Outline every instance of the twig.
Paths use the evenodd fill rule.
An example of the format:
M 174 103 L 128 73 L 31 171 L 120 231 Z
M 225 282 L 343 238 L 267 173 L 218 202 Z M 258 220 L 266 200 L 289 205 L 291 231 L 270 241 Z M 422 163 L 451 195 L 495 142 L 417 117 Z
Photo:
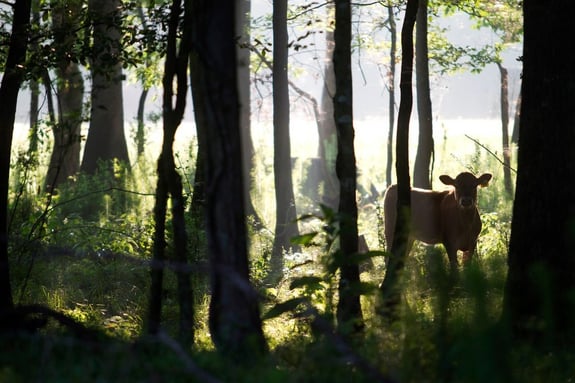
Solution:
M 484 149 L 490 154 L 500 163 L 505 167 L 507 167 L 515 173 L 517 173 L 516 169 L 510 166 L 505 164 L 499 157 L 488 148 L 477 140 L 466 134 L 465 137 L 466 137 L 471 140 L 478 145 Z

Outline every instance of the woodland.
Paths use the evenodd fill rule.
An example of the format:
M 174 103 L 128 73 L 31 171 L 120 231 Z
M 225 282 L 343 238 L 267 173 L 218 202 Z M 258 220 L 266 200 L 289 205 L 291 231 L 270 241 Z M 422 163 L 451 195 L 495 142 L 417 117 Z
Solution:
M 575 1 L 489 0 L 269 1 L 267 11 L 252 16 L 253 1 L 161 0 L 0 0 L 0 382 L 566 382 L 575 380 L 575 201 L 570 181 L 575 173 L 575 54 L 564 37 L 575 35 Z M 393 243 L 384 243 L 383 191 L 394 182 L 398 185 L 398 212 L 410 212 L 410 188 L 437 188 L 439 174 L 493 173 L 489 187 L 478 189 L 478 204 L 483 224 L 474 258 L 451 273 L 444 246 L 417 244 L 408 252 L 409 214 L 399 214 Z M 431 96 L 438 78 L 464 72 L 478 73 L 496 66 L 499 97 L 496 134 L 462 135 L 456 128 L 442 129 Z M 377 61 L 386 115 L 366 134 L 355 103 L 364 66 L 369 59 Z M 466 17 L 469 35 L 489 30 L 490 42 L 484 45 L 461 45 L 451 40 L 442 21 L 456 15 Z M 510 93 L 510 74 L 503 56 L 510 46 L 521 46 L 520 93 Z M 138 89 L 136 121 L 127 121 L 125 85 Z M 16 118 L 25 92 L 27 121 Z M 296 156 L 304 148 L 311 148 L 312 156 Z M 318 81 L 318 92 L 305 86 Z

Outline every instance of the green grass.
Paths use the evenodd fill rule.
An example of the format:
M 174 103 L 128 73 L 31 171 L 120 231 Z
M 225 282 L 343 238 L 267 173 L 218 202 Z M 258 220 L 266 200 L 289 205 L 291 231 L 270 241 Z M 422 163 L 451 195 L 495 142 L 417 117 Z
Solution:
M 59 310 L 106 335 L 97 343 L 75 339 L 62 327 L 52 324 L 36 335 L 0 334 L 0 382 L 80 382 L 195 381 L 186 369 L 186 360 L 166 344 L 142 338 L 147 307 L 153 226 L 151 219 L 155 181 L 155 159 L 144 159 L 133 167 L 132 175 L 113 186 L 139 192 L 135 194 L 102 186 L 103 179 L 80 177 L 74 185 L 62 190 L 46 209 L 46 198 L 31 185 L 41 185 L 42 166 L 26 168 L 23 163 L 13 166 L 11 260 L 12 288 L 17 303 L 41 303 Z M 446 289 L 447 260 L 443 248 L 416 245 L 408 258 L 403 277 L 404 294 L 399 322 L 392 324 L 384 322 L 375 313 L 379 301 L 375 292 L 361 296 L 366 326 L 365 333 L 346 339 L 354 354 L 383 373 L 403 382 L 562 382 L 574 378 L 574 354 L 542 352 L 529 347 L 511 348 L 506 330 L 499 325 L 506 274 L 506 251 L 509 239 L 512 201 L 504 194 L 501 166 L 491 155 L 459 134 L 436 144 L 436 175 L 470 170 L 495 174 L 490 186 L 479 191 L 479 202 L 484 224 L 475 260 L 461 275 L 461 280 L 453 290 Z M 196 343 L 188 356 L 204 370 L 226 382 L 373 382 L 365 371 L 346 362 L 325 334 L 310 327 L 311 318 L 288 312 L 263 322 L 271 353 L 270 358 L 253 366 L 236 365 L 218 356 L 211 342 L 207 325 L 209 290 L 204 268 L 193 275 L 196 317 Z M 325 247 L 306 247 L 298 254 L 286 254 L 286 278 L 273 288 L 263 285 L 274 235 L 268 230 L 257 230 L 250 224 L 250 250 L 252 279 L 262 296 L 263 314 L 279 303 L 303 296 L 326 318 L 333 317 L 337 276 L 325 271 Z M 382 192 L 384 185 L 384 146 L 362 131 L 357 137 L 360 182 L 367 191 L 371 182 Z M 257 182 L 251 195 L 268 228 L 274 228 L 275 213 L 270 149 L 259 150 L 254 175 Z M 359 230 L 372 250 L 384 249 L 380 204 L 361 198 L 359 205 Z M 168 271 L 164 289 L 164 325 L 168 335 L 176 338 L 178 313 L 175 277 Z M 383 257 L 376 257 L 371 264 L 361 265 L 361 280 L 377 288 L 385 273 Z M 194 262 L 205 262 L 203 234 L 189 218 L 190 249 Z M 305 276 L 322 276 L 322 282 L 316 289 L 290 288 L 291 282 Z M 318 206 L 304 193 L 296 193 L 299 214 L 314 212 Z M 293 178 L 297 189 L 303 183 L 309 161 L 299 158 Z M 194 167 L 179 154 L 181 170 L 186 176 L 186 192 L 190 193 Z M 300 221 L 301 232 L 322 231 L 322 221 Z M 498 138 L 482 140 L 483 144 L 497 152 Z M 303 154 L 314 149 L 308 142 L 297 149 Z

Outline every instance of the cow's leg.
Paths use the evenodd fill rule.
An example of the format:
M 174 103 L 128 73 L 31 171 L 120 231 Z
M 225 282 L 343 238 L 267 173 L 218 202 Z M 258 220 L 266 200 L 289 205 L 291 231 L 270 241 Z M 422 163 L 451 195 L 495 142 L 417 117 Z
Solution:
M 476 247 L 476 243 L 474 243 L 468 250 L 463 252 L 462 260 L 465 267 L 466 266 L 470 263 L 470 262 L 475 252 Z
M 445 244 L 445 246 L 448 257 L 450 264 L 452 275 L 457 275 L 459 266 L 457 256 L 457 249 L 456 247 L 449 244 Z
M 462 255 L 462 262 L 464 266 L 467 266 L 470 262 L 472 258 L 473 252 L 468 250 L 469 251 L 464 251 Z

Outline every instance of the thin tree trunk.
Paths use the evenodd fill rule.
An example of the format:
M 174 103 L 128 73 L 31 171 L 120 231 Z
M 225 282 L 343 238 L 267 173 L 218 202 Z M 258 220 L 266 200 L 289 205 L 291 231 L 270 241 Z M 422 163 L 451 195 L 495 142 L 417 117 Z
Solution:
M 273 19 L 273 59 L 274 63 L 273 72 L 273 105 L 274 143 L 274 178 L 276 202 L 276 221 L 274 242 L 270 262 L 270 268 L 267 280 L 269 284 L 275 284 L 283 277 L 284 253 L 294 247 L 289 240 L 299 234 L 296 219 L 296 210 L 292 179 L 290 131 L 289 132 L 290 112 L 288 80 L 288 46 L 287 23 L 287 0 L 279 0 L 274 2 Z
M 502 64 L 498 62 L 497 65 L 499 69 L 501 77 L 500 89 L 501 93 L 500 95 L 501 99 L 500 102 L 501 112 L 502 134 L 502 142 L 504 181 L 505 190 L 509 197 L 513 197 L 513 188 L 511 174 L 511 150 L 509 144 L 509 107 L 508 84 L 508 71 Z
M 430 95 L 429 70 L 428 48 L 427 37 L 427 0 L 419 0 L 416 27 L 416 60 L 417 102 L 419 129 L 418 144 L 414 168 L 414 186 L 420 188 L 431 189 L 431 178 L 430 173 L 431 161 L 434 150 L 432 114 L 432 107 Z
M 206 95 L 201 83 L 200 79 L 204 76 L 203 69 L 198 52 L 192 51 L 190 58 L 190 80 L 192 96 L 194 108 L 194 115 L 198 144 L 196 159 L 194 180 L 193 193 L 190 208 L 191 218 L 196 220 L 203 226 L 206 196 L 205 187 L 205 177 L 206 139 L 208 126 L 208 122 L 205 114 L 206 106 Z
M 61 63 L 57 71 L 58 79 L 57 89 L 58 121 L 52 128 L 53 133 L 54 143 L 45 183 L 45 190 L 51 192 L 70 177 L 78 173 L 80 164 L 81 125 L 82 121 L 83 99 L 84 88 L 82 75 L 78 65 L 72 62 Z
M 76 36 L 69 31 L 78 27 L 81 10 L 79 3 L 69 3 L 65 5 L 61 4 L 54 6 L 52 14 L 52 26 L 55 43 L 61 53 L 57 63 L 56 71 L 57 79 L 56 83 L 58 115 L 57 123 L 53 124 L 52 131 L 54 142 L 45 182 L 45 190 L 50 193 L 57 187 L 79 171 L 80 161 L 81 128 L 83 109 L 84 83 L 79 65 L 68 58 L 74 56 L 73 52 Z M 48 71 L 45 71 L 44 77 L 48 85 L 50 85 Z
M 4 74 L 0 84 L 0 127 L 0 313 L 13 308 L 13 301 L 10 282 L 8 251 L 8 202 L 9 180 L 11 150 L 18 95 L 23 79 L 27 48 L 31 8 L 31 0 L 16 0 L 13 5 L 13 10 L 12 28 L 4 70 Z
M 387 186 L 392 185 L 393 143 L 395 118 L 395 99 L 396 63 L 397 41 L 397 33 L 394 10 L 394 6 L 390 4 L 387 6 L 388 12 L 389 28 L 391 36 L 390 59 L 390 63 L 388 83 L 389 103 L 389 127 L 387 141 L 386 181 Z
M 517 97 L 515 105 L 514 123 L 511 141 L 516 144 L 519 142 L 519 133 L 521 114 L 521 91 L 520 91 Z
M 137 113 L 137 122 L 136 139 L 137 153 L 137 157 L 140 158 L 144 155 L 145 151 L 146 138 L 145 127 L 145 105 L 149 89 L 144 87 L 141 92 L 139 99 Z
M 380 287 L 383 300 L 381 309 L 381 313 L 384 317 L 392 319 L 397 316 L 397 311 L 401 296 L 400 274 L 404 266 L 407 249 L 407 243 L 410 219 L 410 198 L 409 157 L 408 153 L 409 141 L 409 124 L 413 101 L 412 87 L 413 65 L 413 32 L 418 6 L 418 0 L 408 0 L 401 34 L 402 50 L 401 78 L 400 83 L 401 97 L 398 118 L 397 140 L 396 147 L 396 169 L 398 185 L 397 218 L 394 237 L 384 279 Z
M 145 105 L 149 90 L 148 86 L 146 85 L 145 81 L 142 81 L 142 90 L 139 97 L 137 113 L 137 124 L 136 137 L 135 137 L 137 152 L 137 158 L 141 158 L 145 152 L 146 137 L 145 126 Z M 138 6 L 138 15 L 142 23 L 142 25 L 145 31 L 149 29 L 145 14 L 142 6 Z M 146 60 L 146 64 L 150 64 L 148 60 Z
M 39 104 L 40 86 L 39 84 L 40 80 L 39 76 L 35 78 L 30 79 L 30 114 L 29 127 L 30 131 L 29 136 L 29 140 L 28 155 L 32 158 L 37 157 L 38 153 L 39 139 L 38 135 L 39 131 Z M 32 25 L 40 25 L 40 15 L 35 5 L 35 8 L 32 12 Z M 39 46 L 37 42 L 31 42 L 29 47 L 32 55 L 37 55 L 39 50 Z
M 237 67 L 238 73 L 238 88 L 240 100 L 240 116 L 242 147 L 242 158 L 244 181 L 244 190 L 246 213 L 247 216 L 252 218 L 252 222 L 256 230 L 264 228 L 264 224 L 253 203 L 251 196 L 251 192 L 254 182 L 254 175 L 253 171 L 255 160 L 255 153 L 251 133 L 251 102 L 250 79 L 251 74 L 250 67 L 250 16 L 251 0 L 241 0 L 236 3 L 236 25 L 237 47 L 238 63 Z
M 360 280 L 358 263 L 353 261 L 353 257 L 358 253 L 358 231 L 357 222 L 358 214 L 356 196 L 356 182 L 357 174 L 354 144 L 352 74 L 351 59 L 351 2 L 347 0 L 335 0 L 335 15 L 336 25 L 334 33 L 335 47 L 333 57 L 333 61 L 336 84 L 336 91 L 333 99 L 334 115 L 337 131 L 338 152 L 336 163 L 336 170 L 340 186 L 338 210 L 341 216 L 340 229 L 340 249 L 343 257 L 346 261 L 340 265 L 339 298 L 337 309 L 337 316 L 340 329 L 346 329 L 351 324 L 356 331 L 364 327 L 358 287 Z
M 159 327 L 161 308 L 162 267 L 166 258 L 165 253 L 165 230 L 166 208 L 168 193 L 171 199 L 172 227 L 174 238 L 174 258 L 178 289 L 178 298 L 180 309 L 179 321 L 180 339 L 183 344 L 188 345 L 193 344 L 194 335 L 193 330 L 194 319 L 193 312 L 193 294 L 190 281 L 190 272 L 187 259 L 187 237 L 184 213 L 185 202 L 183 198 L 181 176 L 177 173 L 174 159 L 173 148 L 176 132 L 182 120 L 185 110 L 187 90 L 187 73 L 191 43 L 191 6 L 186 6 L 179 52 L 177 48 L 178 29 L 181 10 L 181 0 L 175 0 L 171 6 L 168 36 L 168 41 L 163 82 L 164 93 L 163 98 L 163 126 L 164 136 L 161 154 L 158 160 L 158 181 L 155 213 L 156 229 L 154 238 L 153 287 L 151 291 L 151 299 L 149 319 L 149 331 L 156 334 Z M 177 83 L 177 90 L 175 95 L 172 87 L 175 79 Z
M 337 176 L 335 170 L 335 161 L 337 149 L 337 135 L 334 117 L 334 112 L 333 99 L 335 92 L 335 79 L 333 63 L 333 54 L 335 45 L 334 38 L 334 32 L 329 21 L 328 27 L 325 33 L 326 47 L 324 70 L 324 74 L 319 113 L 319 118 L 317 118 L 318 136 L 318 156 L 321 162 L 321 171 L 323 187 L 323 193 L 321 200 L 323 204 L 335 209 L 339 198 L 339 189 Z M 331 22 L 334 18 L 334 8 L 333 3 L 328 2 L 326 6 L 327 19 Z

